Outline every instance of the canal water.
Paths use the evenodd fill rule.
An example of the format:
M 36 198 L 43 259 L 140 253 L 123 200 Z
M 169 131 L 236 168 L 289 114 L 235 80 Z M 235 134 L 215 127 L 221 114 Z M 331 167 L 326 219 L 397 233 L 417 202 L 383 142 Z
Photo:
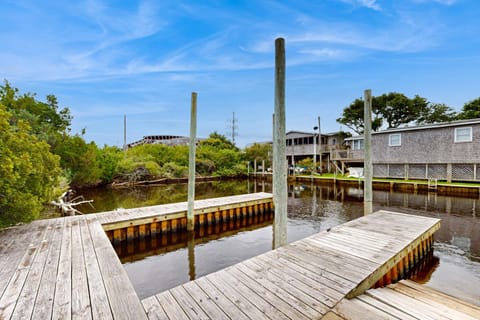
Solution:
M 272 249 L 273 214 L 262 218 L 248 219 L 227 225 L 201 228 L 193 234 L 181 233 L 122 244 L 115 248 L 139 296 L 145 298 L 196 278 L 224 268 Z M 406 193 L 383 191 L 373 191 L 373 208 L 433 217 L 442 219 L 441 229 L 435 234 L 434 257 L 423 270 L 415 275 L 414 280 L 474 304 L 480 305 L 480 199 L 468 197 L 453 197 L 441 196 L 434 193 Z M 288 213 L 288 242 L 295 241 L 359 217 L 363 214 L 363 190 L 358 186 L 336 186 L 328 183 L 316 184 L 289 184 Z M 187 184 L 175 184 L 146 188 L 82 191 L 85 199 L 94 199 L 95 209 L 83 207 L 83 212 L 99 212 L 122 208 L 129 208 L 183 201 L 187 200 Z M 262 191 L 271 192 L 271 184 L 264 182 L 244 181 L 220 181 L 196 184 L 196 199 L 200 199 Z

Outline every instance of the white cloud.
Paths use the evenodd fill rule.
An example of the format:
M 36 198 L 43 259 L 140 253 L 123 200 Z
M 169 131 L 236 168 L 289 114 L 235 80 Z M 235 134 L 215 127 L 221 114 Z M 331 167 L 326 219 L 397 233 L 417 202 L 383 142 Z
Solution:
M 377 2 L 377 0 L 340 0 L 341 2 L 349 4 L 355 6 L 365 7 L 376 11 L 380 11 L 382 10 L 380 6 Z

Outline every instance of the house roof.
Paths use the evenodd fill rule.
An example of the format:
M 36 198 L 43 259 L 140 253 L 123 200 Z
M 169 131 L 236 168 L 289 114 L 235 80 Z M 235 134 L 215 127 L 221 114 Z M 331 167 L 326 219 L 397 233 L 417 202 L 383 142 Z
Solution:
M 294 133 L 303 135 L 308 136 L 313 136 L 314 133 L 312 132 L 307 132 L 301 131 L 291 130 L 287 132 L 286 131 L 286 135 L 293 134 L 295 134 Z M 336 132 L 326 133 L 321 133 L 322 136 L 333 136 L 338 135 L 342 132 L 340 131 Z
M 415 126 L 407 126 L 399 128 L 393 128 L 375 132 L 372 132 L 372 135 L 381 134 L 409 131 L 435 129 L 449 127 L 455 127 L 471 125 L 480 124 L 480 117 L 475 119 L 459 120 L 455 121 L 430 124 Z M 347 141 L 359 139 L 363 138 L 363 135 L 359 135 L 344 139 Z

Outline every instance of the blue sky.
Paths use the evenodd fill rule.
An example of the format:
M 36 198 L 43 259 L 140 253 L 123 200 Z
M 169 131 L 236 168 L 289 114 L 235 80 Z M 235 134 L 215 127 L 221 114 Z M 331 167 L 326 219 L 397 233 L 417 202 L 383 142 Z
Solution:
M 61 106 L 69 107 L 74 117 L 72 128 L 75 133 L 86 127 L 85 138 L 100 144 L 121 145 L 123 141 L 123 114 L 127 115 L 129 142 L 140 139 L 143 135 L 160 134 L 189 135 L 190 92 L 198 92 L 198 137 L 205 137 L 214 130 L 226 135 L 233 111 L 238 121 L 237 145 L 242 147 L 251 142 L 270 140 L 272 131 L 274 43 L 276 37 L 285 37 L 287 66 L 286 95 L 287 130 L 311 131 L 319 115 L 323 133 L 337 131 L 342 128 L 335 120 L 354 99 L 362 96 L 364 89 L 372 89 L 373 95 L 396 91 L 411 97 L 417 93 L 432 102 L 446 103 L 457 111 L 467 102 L 480 96 L 479 84 L 480 66 L 480 2 L 476 0 L 409 0 L 393 1 L 371 0 L 223 1 L 126 1 L 0 0 L 0 79 L 6 79 L 23 92 L 35 92 L 42 101 L 47 94 L 56 94 Z

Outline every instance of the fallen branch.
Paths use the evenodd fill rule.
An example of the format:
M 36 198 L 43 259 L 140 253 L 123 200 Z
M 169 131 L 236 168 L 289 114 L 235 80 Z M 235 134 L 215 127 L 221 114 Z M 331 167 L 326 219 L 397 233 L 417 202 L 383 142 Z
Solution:
M 73 216 L 76 214 L 83 214 L 83 213 L 75 208 L 73 207 L 83 204 L 88 203 L 93 209 L 94 207 L 92 204 L 93 200 L 84 200 L 83 196 L 79 196 L 74 198 L 70 200 L 71 195 L 73 194 L 73 190 L 68 190 L 68 191 L 64 193 L 59 197 L 58 202 L 54 201 L 51 202 L 52 205 L 54 205 L 60 209 L 61 209 L 63 215 L 66 216 Z

